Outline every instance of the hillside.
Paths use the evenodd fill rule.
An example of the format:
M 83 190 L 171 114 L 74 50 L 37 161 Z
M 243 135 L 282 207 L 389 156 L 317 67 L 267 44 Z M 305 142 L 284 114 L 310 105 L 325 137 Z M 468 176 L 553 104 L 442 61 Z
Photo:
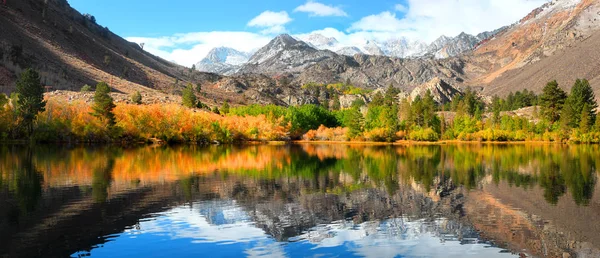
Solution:
M 600 91 L 600 39 L 600 1 L 594 0 L 554 0 L 537 9 L 533 10 L 530 14 L 489 40 L 480 45 L 472 54 L 466 57 L 467 66 L 465 70 L 473 78 L 467 84 L 484 86 L 484 92 L 490 95 L 497 94 L 504 95 L 511 91 L 521 90 L 525 88 L 539 92 L 546 82 L 556 78 L 563 88 L 570 88 L 576 78 L 587 78 L 599 95 Z
M 187 68 L 168 62 L 145 51 L 137 44 L 129 42 L 95 22 L 94 16 L 85 16 L 71 7 L 66 0 L 26 0 L 20 1 L 12 0 L 0 5 L 0 69 L 0 92 L 9 93 L 14 90 L 16 75 L 26 68 L 31 67 L 39 71 L 44 85 L 49 86 L 49 90 L 79 91 L 84 84 L 94 85 L 99 81 L 105 81 L 110 83 L 117 100 L 128 99 L 127 95 L 135 91 L 140 91 L 144 97 L 144 102 L 171 102 L 178 101 L 178 94 L 187 82 L 206 84 L 206 95 L 200 98 L 208 102 L 217 99 L 233 98 L 224 91 L 211 87 L 214 75 L 196 72 L 192 75 Z M 61 91 L 66 94 L 75 94 Z
M 408 93 L 435 79 L 443 81 L 449 87 L 456 89 L 471 87 L 482 90 L 485 95 L 505 95 L 512 91 L 527 89 L 539 92 L 547 81 L 557 79 L 563 88 L 568 89 L 576 78 L 587 78 L 600 97 L 600 0 L 555 0 L 533 11 L 517 23 L 475 36 L 461 34 L 455 38 L 441 37 L 433 43 L 427 57 L 403 58 L 377 55 L 410 42 L 391 42 L 383 48 L 371 41 L 363 48 L 343 48 L 338 53 L 325 49 L 337 45 L 336 39 L 313 35 L 307 38 L 308 43 L 285 34 L 278 36 L 250 57 L 245 53 L 237 53 L 232 49 L 216 48 L 209 57 L 198 64 L 198 70 L 226 73 L 228 76 L 196 71 L 170 62 L 144 51 L 138 44 L 129 42 L 97 23 L 92 15 L 83 15 L 71 7 L 66 0 L 9 0 L 6 5 L 0 5 L 0 92 L 9 93 L 14 90 L 17 74 L 28 67 L 39 70 L 44 84 L 51 90 L 58 90 L 53 96 L 90 100 L 89 96 L 77 93 L 84 84 L 94 85 L 98 81 L 109 82 L 118 101 L 126 101 L 132 92 L 141 91 L 145 103 L 179 102 L 181 91 L 188 83 L 199 84 L 203 91 L 198 95 L 201 101 L 210 105 L 218 105 L 226 100 L 234 104 L 269 103 L 284 105 L 315 103 L 315 97 L 299 86 L 310 83 L 327 84 L 350 81 L 353 85 L 370 89 L 384 88 L 390 84 Z

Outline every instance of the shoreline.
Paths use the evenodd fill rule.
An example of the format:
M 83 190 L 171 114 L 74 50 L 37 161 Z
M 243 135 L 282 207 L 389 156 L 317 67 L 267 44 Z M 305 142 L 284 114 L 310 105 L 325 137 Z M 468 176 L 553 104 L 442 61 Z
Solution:
M 403 140 L 392 142 L 358 141 L 311 141 L 303 140 L 281 141 L 261 141 L 255 140 L 230 143 L 208 143 L 186 142 L 167 143 L 162 141 L 134 142 L 45 142 L 37 143 L 26 140 L 11 140 L 9 141 L 0 141 L 0 145 L 27 145 L 52 146 L 86 146 L 90 147 L 103 146 L 120 146 L 124 147 L 147 146 L 168 146 L 189 145 L 187 146 L 236 145 L 240 146 L 249 145 L 278 145 L 301 144 L 321 144 L 344 145 L 384 146 L 400 146 L 423 145 L 449 145 L 470 144 L 517 145 L 530 144 L 537 145 L 597 145 L 594 143 L 566 143 L 551 141 L 474 141 L 452 140 L 444 140 L 432 142 L 423 141 Z

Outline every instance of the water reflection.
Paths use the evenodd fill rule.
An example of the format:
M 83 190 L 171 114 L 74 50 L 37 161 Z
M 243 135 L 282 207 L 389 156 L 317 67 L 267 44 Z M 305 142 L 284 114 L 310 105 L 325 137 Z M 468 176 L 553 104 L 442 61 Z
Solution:
M 74 255 L 127 256 L 128 252 L 154 254 L 187 255 L 217 252 L 223 255 L 311 256 L 316 255 L 365 256 L 372 254 L 380 256 L 500 256 L 527 253 L 531 255 L 561 256 L 565 253 L 598 255 L 600 223 L 589 223 L 589 218 L 600 215 L 600 205 L 596 191 L 598 146 L 522 145 L 473 145 L 391 147 L 386 146 L 309 145 L 273 146 L 148 147 L 132 149 L 104 148 L 68 148 L 0 146 L 0 232 L 8 232 L 0 235 L 0 256 L 63 256 Z

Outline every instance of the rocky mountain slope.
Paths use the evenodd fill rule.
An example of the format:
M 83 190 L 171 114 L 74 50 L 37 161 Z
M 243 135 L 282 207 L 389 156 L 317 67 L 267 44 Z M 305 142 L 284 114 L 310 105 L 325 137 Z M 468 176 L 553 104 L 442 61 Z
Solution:
M 137 44 L 129 42 L 97 23 L 92 15 L 84 15 L 72 8 L 66 0 L 13 0 L 0 3 L 0 92 L 7 93 L 14 91 L 17 75 L 26 68 L 30 67 L 39 71 L 43 83 L 49 91 L 58 90 L 54 96 L 69 99 L 89 99 L 84 96 L 78 96 L 80 88 L 85 84 L 94 85 L 99 81 L 105 81 L 111 84 L 116 101 L 127 101 L 131 92 L 140 91 L 145 103 L 179 102 L 179 95 L 187 83 L 201 84 L 205 90 L 199 97 L 202 102 L 218 106 L 224 99 L 237 103 L 244 103 L 241 95 L 232 94 L 215 86 L 215 81 L 222 77 L 213 74 L 197 72 L 192 72 L 187 68 L 162 59 L 145 51 Z
M 521 20 L 478 47 L 471 56 L 465 57 L 467 64 L 465 70 L 473 79 L 467 84 L 484 86 L 484 92 L 490 95 L 497 94 L 506 94 L 511 91 L 526 89 L 540 91 L 547 81 L 557 79 L 562 88 L 569 89 L 576 78 L 587 78 L 596 91 L 597 97 L 600 92 L 600 30 L 600 0 L 554 0 L 535 10 Z
M 248 61 L 250 57 L 250 54 L 244 52 L 238 51 L 232 48 L 224 47 L 219 47 L 213 49 L 208 53 L 206 57 L 196 64 L 196 70 L 203 72 L 207 72 L 228 75 L 235 73 L 240 66 Z
M 457 56 L 470 51 L 480 42 L 492 37 L 500 31 L 500 29 L 495 31 L 483 32 L 475 36 L 464 33 L 459 34 L 455 37 L 442 36 L 430 44 L 417 40 L 411 40 L 404 37 L 394 38 L 382 41 L 372 40 L 365 40 L 365 44 L 350 46 L 341 44 L 337 39 L 330 37 L 329 38 L 317 33 L 299 37 L 299 39 L 305 42 L 314 48 L 321 50 L 330 50 L 343 55 L 353 55 L 357 53 L 361 53 L 369 55 L 379 55 L 403 58 L 411 58 L 427 56 L 432 56 L 438 59 Z
M 464 80 L 462 70 L 463 64 L 461 60 L 457 58 L 440 60 L 430 59 L 404 59 L 385 56 L 365 55 L 359 54 L 352 56 L 346 56 L 337 54 L 328 50 L 318 50 L 303 42 L 295 39 L 289 35 L 285 34 L 277 37 L 254 54 L 248 63 L 241 67 L 238 74 L 263 74 L 273 76 L 292 75 L 294 84 L 301 85 L 312 82 L 319 83 L 333 83 L 350 80 L 353 84 L 368 88 L 374 88 L 387 87 L 390 83 L 402 89 L 409 90 L 438 76 L 449 82 L 460 82 Z

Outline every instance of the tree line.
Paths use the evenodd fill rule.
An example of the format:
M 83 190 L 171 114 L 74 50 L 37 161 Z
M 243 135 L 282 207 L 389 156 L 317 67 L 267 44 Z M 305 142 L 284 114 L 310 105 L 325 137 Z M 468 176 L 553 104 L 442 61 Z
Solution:
M 349 108 L 341 108 L 338 98 L 329 98 L 316 104 L 285 107 L 273 105 L 254 105 L 231 107 L 228 102 L 223 102 L 221 106 L 210 109 L 195 97 L 200 88 L 189 85 L 184 89 L 181 105 L 164 107 L 148 105 L 137 106 L 141 101 L 141 95 L 138 91 L 131 95 L 133 105 L 125 104 L 116 105 L 110 94 L 110 85 L 100 81 L 95 87 L 93 102 L 89 107 L 72 104 L 62 106 L 52 103 L 50 111 L 44 97 L 39 75 L 35 70 L 27 69 L 19 76 L 15 93 L 9 98 L 0 93 L 0 139 L 33 139 L 41 141 L 50 141 L 72 137 L 79 141 L 123 141 L 158 138 L 168 141 L 213 141 L 228 142 L 248 140 L 307 140 L 378 141 L 393 142 L 399 140 L 432 141 L 445 140 L 517 141 L 532 140 L 547 141 L 600 142 L 600 121 L 596 114 L 598 105 L 588 80 L 577 79 L 568 94 L 554 81 L 548 82 L 539 95 L 527 90 L 512 93 L 503 98 L 496 96 L 488 103 L 474 91 L 468 89 L 447 103 L 441 104 L 436 102 L 432 93 L 428 91 L 422 96 L 398 99 L 400 91 L 390 85 L 386 90 L 373 93 L 367 104 L 362 98 L 357 98 Z M 308 84 L 304 89 L 317 92 L 321 95 L 335 96 L 349 92 L 358 96 L 367 92 L 350 85 L 341 83 L 329 85 Z M 528 106 L 534 106 L 533 120 L 507 112 Z M 208 112 L 189 112 L 195 108 L 206 108 Z M 85 91 L 92 91 L 88 85 Z

